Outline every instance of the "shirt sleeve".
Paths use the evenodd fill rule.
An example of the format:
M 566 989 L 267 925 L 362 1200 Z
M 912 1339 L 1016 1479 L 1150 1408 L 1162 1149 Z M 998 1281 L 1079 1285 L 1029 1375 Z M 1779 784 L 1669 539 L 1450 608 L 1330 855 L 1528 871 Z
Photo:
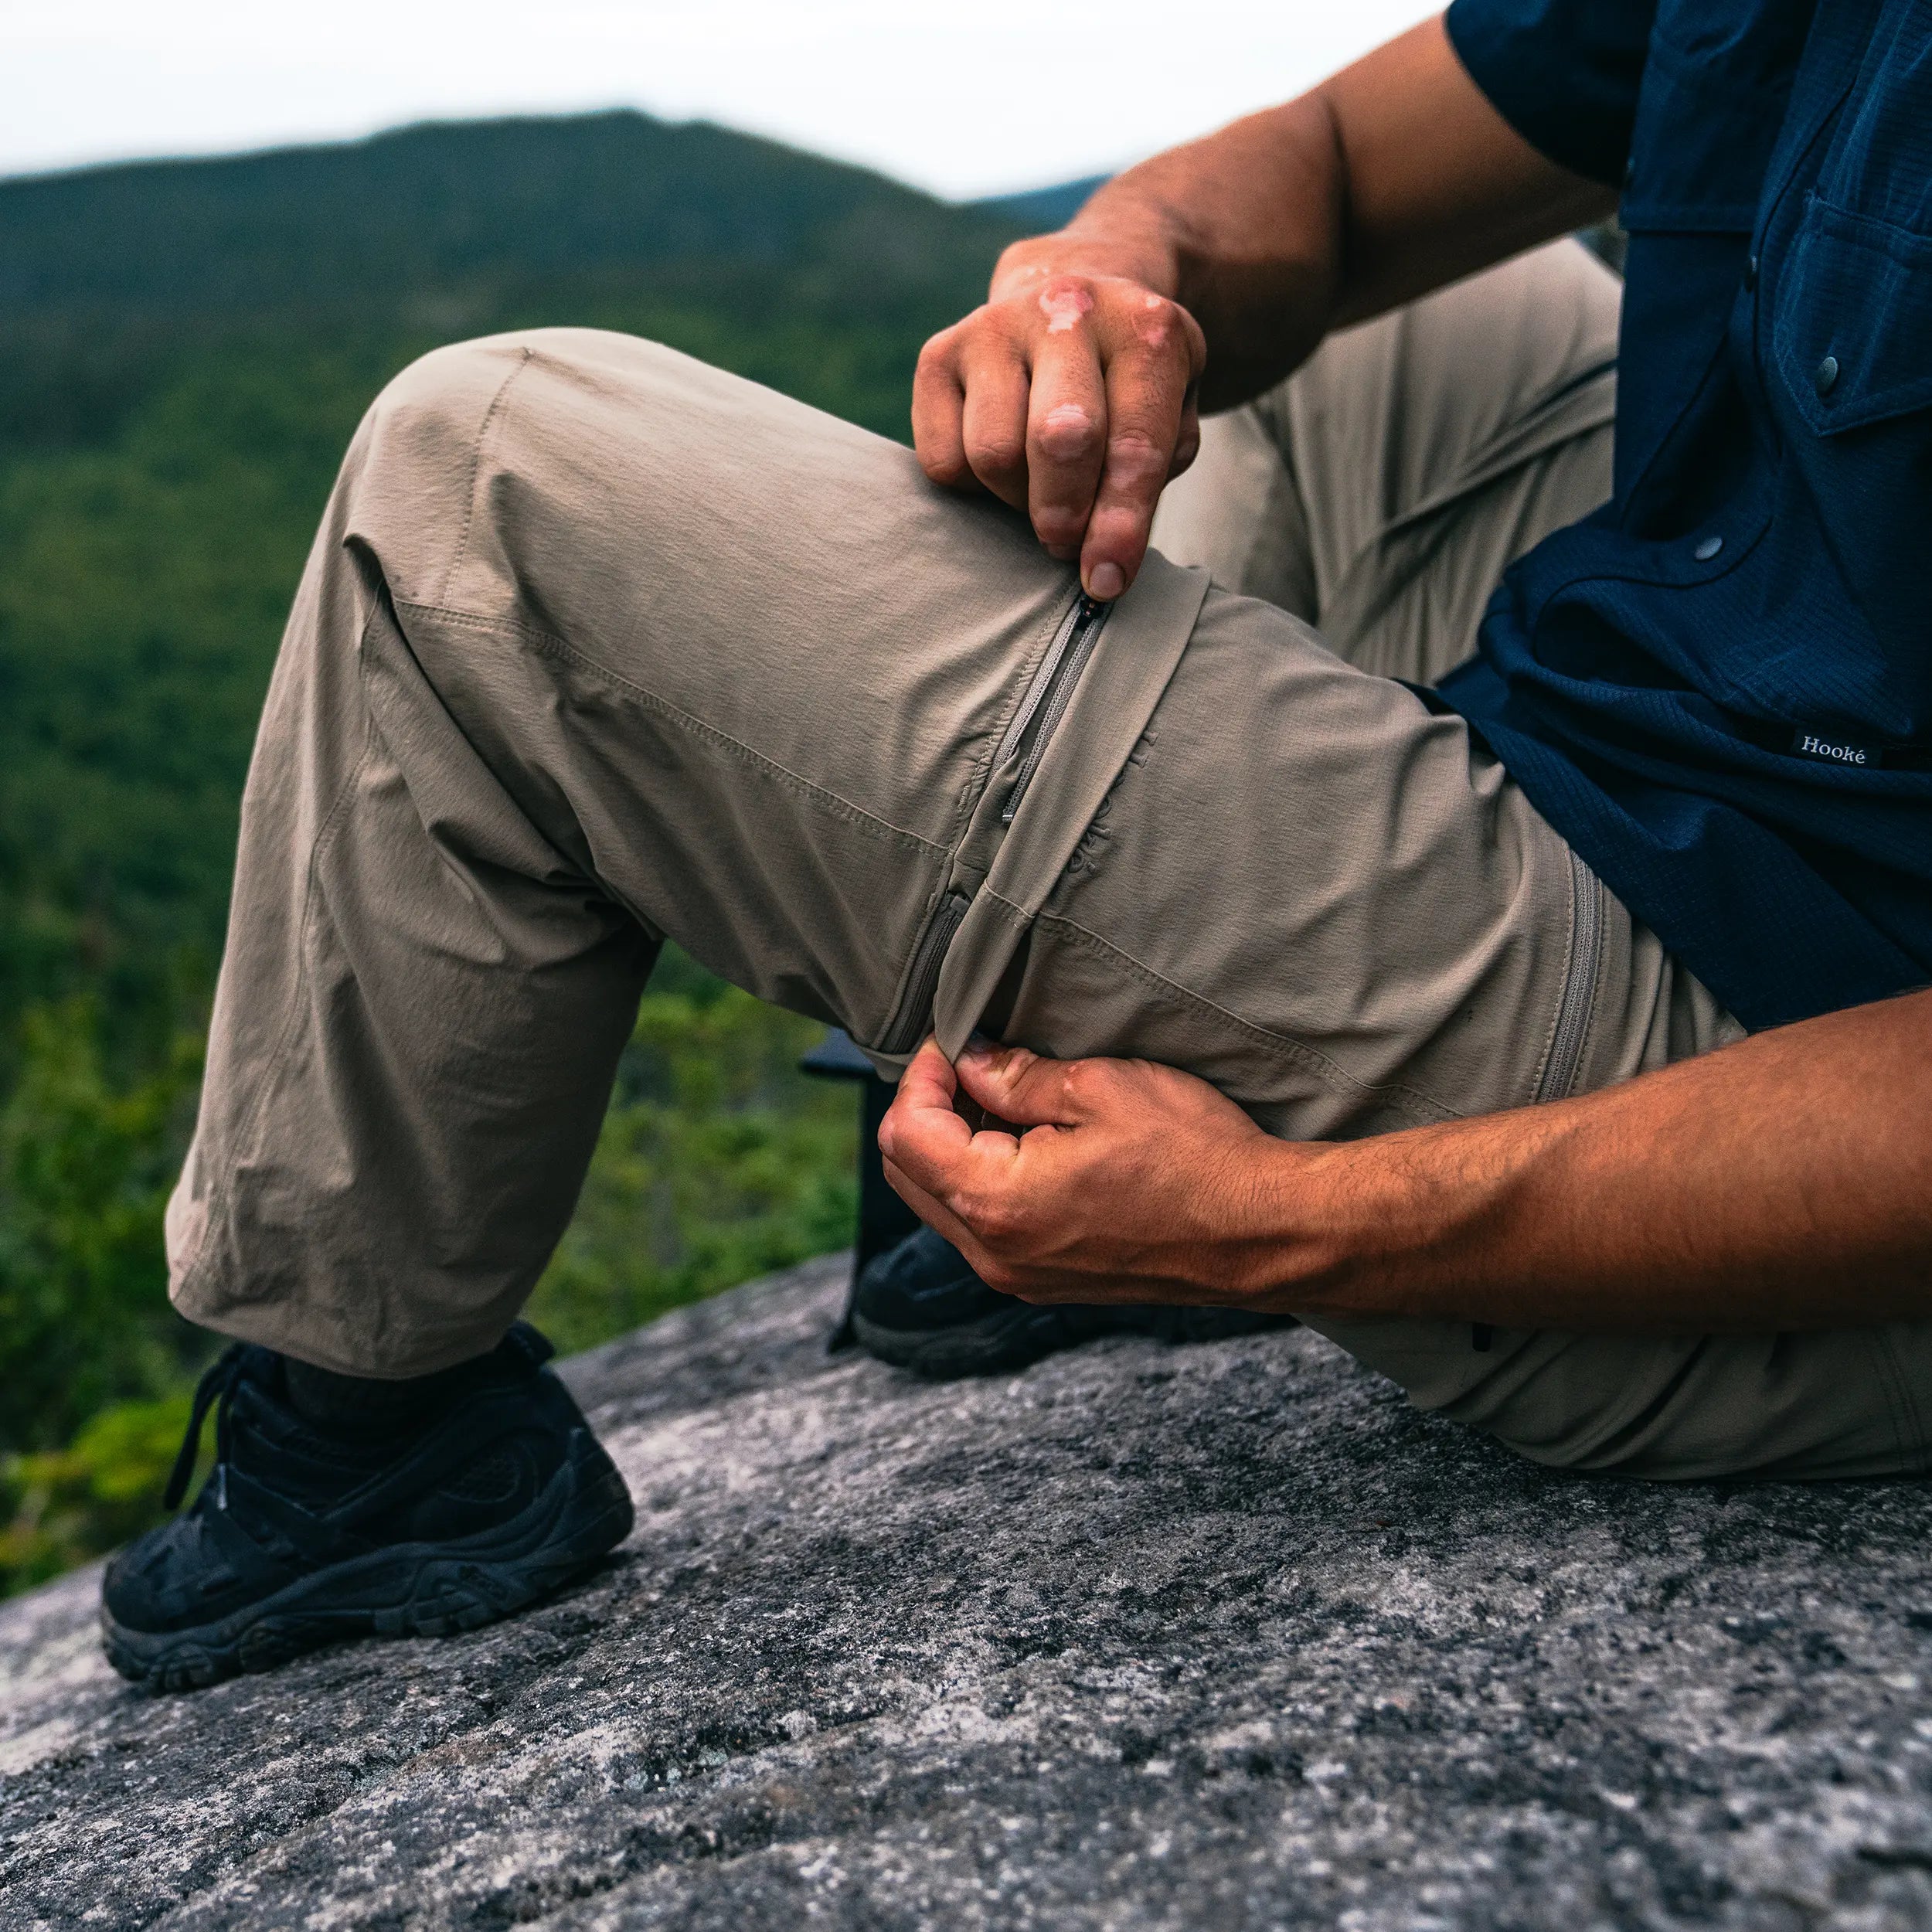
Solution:
M 1622 181 L 1657 0 L 1451 0 L 1445 20 L 1454 51 L 1479 88 L 1512 126 L 1544 155 L 1573 172 L 1614 187 Z

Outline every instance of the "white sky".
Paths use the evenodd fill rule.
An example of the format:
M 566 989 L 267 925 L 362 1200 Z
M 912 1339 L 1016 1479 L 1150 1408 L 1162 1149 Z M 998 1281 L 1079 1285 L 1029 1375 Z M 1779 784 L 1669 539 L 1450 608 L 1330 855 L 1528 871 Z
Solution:
M 354 135 L 417 119 L 632 104 L 672 118 L 704 116 L 872 165 L 950 196 L 1002 192 L 1106 170 L 1253 107 L 1285 97 L 1435 8 L 1403 0 L 0 0 L 0 175 L 117 158 L 221 151 Z

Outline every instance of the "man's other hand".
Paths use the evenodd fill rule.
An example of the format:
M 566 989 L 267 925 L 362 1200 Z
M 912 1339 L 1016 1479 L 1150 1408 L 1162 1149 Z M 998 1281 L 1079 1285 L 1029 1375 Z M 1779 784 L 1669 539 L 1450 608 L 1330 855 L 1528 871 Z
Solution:
M 908 1067 L 879 1134 L 886 1175 L 903 1199 L 960 1250 L 988 1286 L 1035 1301 L 1147 1301 L 1229 1304 L 1253 1300 L 1278 1250 L 1279 1220 L 1270 1229 L 1264 1172 L 1277 1182 L 1284 1160 L 1321 1161 L 1323 1150 L 1271 1141 L 1240 1108 L 1206 1083 L 1172 1068 L 1136 1060 L 1050 1060 L 1018 1047 L 970 1046 L 954 1066 L 929 1040 Z M 975 1131 L 954 1105 L 958 1094 L 1002 1124 Z
M 1119 596 L 1141 567 L 1159 492 L 1194 459 L 1200 439 L 1195 388 L 1206 358 L 1203 332 L 1186 309 L 1131 275 L 1078 264 L 1086 250 L 1063 235 L 1017 244 L 1003 257 L 988 302 L 926 344 L 915 375 L 913 414 L 916 449 L 928 477 L 949 486 L 981 485 L 1029 517 L 1039 539 L 1056 559 L 1079 562 L 1082 586 L 1103 602 Z

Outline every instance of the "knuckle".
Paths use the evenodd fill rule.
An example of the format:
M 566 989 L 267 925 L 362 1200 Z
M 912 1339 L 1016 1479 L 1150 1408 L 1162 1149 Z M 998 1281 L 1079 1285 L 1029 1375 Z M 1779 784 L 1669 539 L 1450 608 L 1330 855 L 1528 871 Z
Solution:
M 1174 446 L 1170 440 L 1158 439 L 1141 430 L 1130 429 L 1118 434 L 1109 441 L 1107 456 L 1109 481 L 1131 487 L 1158 484 L 1166 474 Z
M 920 349 L 916 366 L 915 379 L 930 381 L 948 374 L 959 328 L 961 324 L 940 332 L 928 338 Z
M 1113 1085 L 1114 1070 L 1107 1061 L 1094 1060 L 1080 1060 L 1067 1063 L 1064 1075 L 1064 1090 L 1067 1098 L 1079 1106 L 1092 1107 L 1104 1100 Z
M 1008 475 L 1024 468 L 1026 460 L 1025 445 L 1012 435 L 981 431 L 974 434 L 967 442 L 965 454 L 973 471 L 982 475 Z
M 1199 326 L 1188 311 L 1175 301 L 1150 291 L 1141 291 L 1129 308 L 1127 319 L 1128 332 L 1142 349 L 1162 360 L 1175 359 L 1192 367 L 1199 359 L 1200 345 Z
M 1036 439 L 1043 454 L 1051 460 L 1063 462 L 1077 461 L 1092 454 L 1100 444 L 1100 429 L 1090 411 L 1079 405 L 1070 403 L 1058 405 L 1047 410 L 1039 420 Z
M 971 471 L 956 445 L 950 445 L 943 449 L 934 449 L 922 444 L 917 453 L 924 473 L 933 482 L 949 485 L 963 482 Z
M 1039 312 L 1045 319 L 1048 335 L 1069 333 L 1082 327 L 1095 308 L 1095 297 L 1087 277 L 1070 274 L 1051 275 L 1041 286 L 1035 299 Z

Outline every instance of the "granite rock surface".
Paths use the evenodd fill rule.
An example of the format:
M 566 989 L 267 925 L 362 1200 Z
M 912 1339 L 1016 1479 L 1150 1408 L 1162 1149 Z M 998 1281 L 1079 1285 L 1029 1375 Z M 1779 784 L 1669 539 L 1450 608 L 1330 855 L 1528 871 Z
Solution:
M 146 1700 L 110 1675 L 96 1647 L 91 1572 L 0 1609 L 0 1927 L 22 1927 L 711 1928 L 1563 1927 L 1919 1928 L 1932 1921 L 1932 1498 L 1922 1485 L 1660 1488 L 1548 1475 L 1430 1419 L 1305 1332 L 1178 1350 L 1140 1342 L 1097 1344 L 1014 1378 L 935 1388 L 822 1345 L 841 1289 L 835 1260 L 733 1292 L 567 1365 L 635 1492 L 639 1527 L 613 1561 L 558 1602 L 465 1638 L 356 1645 L 190 1697 Z

